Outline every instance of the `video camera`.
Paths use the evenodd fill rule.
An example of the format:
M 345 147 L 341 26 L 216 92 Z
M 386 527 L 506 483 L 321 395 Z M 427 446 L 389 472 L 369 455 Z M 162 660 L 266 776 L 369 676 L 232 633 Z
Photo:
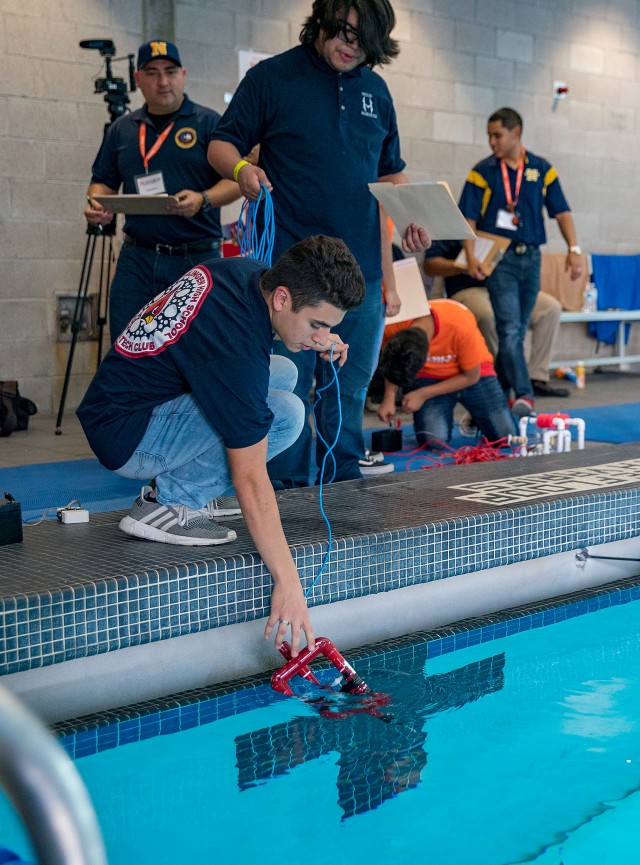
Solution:
M 94 93 L 105 93 L 104 99 L 107 105 L 111 123 L 126 112 L 126 107 L 130 101 L 128 93 L 136 91 L 136 85 L 134 73 L 134 54 L 128 54 L 129 68 L 129 88 L 123 78 L 113 77 L 112 70 L 112 61 L 123 60 L 126 58 L 115 58 L 116 48 L 112 39 L 92 39 L 80 41 L 79 46 L 84 49 L 91 50 L 98 50 L 105 59 L 105 76 L 96 78 Z

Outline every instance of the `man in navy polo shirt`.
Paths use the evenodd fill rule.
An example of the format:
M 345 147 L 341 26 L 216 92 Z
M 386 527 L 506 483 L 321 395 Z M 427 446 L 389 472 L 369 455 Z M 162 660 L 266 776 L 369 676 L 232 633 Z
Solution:
M 364 455 L 362 418 L 366 388 L 376 367 L 384 320 L 384 307 L 381 289 L 381 255 L 392 255 L 385 224 L 382 238 L 378 205 L 366 184 L 377 181 L 406 183 L 393 102 L 385 82 L 371 68 L 391 61 L 399 52 L 397 42 L 390 37 L 396 19 L 388 0 L 316 0 L 300 34 L 301 45 L 256 65 L 248 71 L 216 130 L 208 157 L 222 176 L 236 179 L 244 196 L 256 200 L 262 182 L 272 191 L 275 219 L 275 249 L 276 255 L 301 239 L 320 232 L 341 237 L 357 259 L 366 280 L 365 302 L 345 317 L 341 335 L 350 346 L 349 362 L 340 374 L 342 429 L 334 454 L 337 462 L 336 481 L 361 478 L 359 462 Z M 312 434 L 308 424 L 296 444 L 270 464 L 270 476 L 278 486 L 308 485 Z M 308 409 L 314 374 L 318 389 L 326 383 L 326 369 L 310 354 L 294 357 L 300 374 L 296 391 Z M 320 467 L 325 450 L 324 440 L 333 441 L 339 420 L 337 400 L 322 399 L 317 412 L 318 441 L 315 456 Z M 424 229 L 411 225 L 403 241 L 406 251 L 421 251 L 430 244 Z M 260 144 L 259 168 L 240 157 Z M 286 347 L 275 346 L 276 351 L 289 357 Z
M 505 106 L 492 114 L 488 122 L 488 136 L 493 155 L 476 164 L 468 176 L 458 205 L 472 227 L 507 237 L 512 241 L 500 264 L 487 279 L 487 287 L 494 312 L 499 345 L 496 368 L 504 388 L 515 393 L 511 409 L 519 416 L 530 415 L 534 407 L 534 396 L 524 353 L 524 338 L 540 286 L 540 245 L 546 243 L 546 238 L 542 208 L 556 221 L 568 247 L 566 266 L 573 279 L 577 279 L 581 273 L 580 257 L 581 249 L 577 245 L 573 220 L 556 171 L 545 159 L 525 150 L 521 141 L 523 122 L 518 112 Z M 464 241 L 469 275 L 474 279 L 485 279 L 480 260 L 475 257 L 473 241 Z
M 220 207 L 238 198 L 240 194 L 236 184 L 221 178 L 208 163 L 207 150 L 220 115 L 214 111 L 191 102 L 184 92 L 186 76 L 177 47 L 168 41 L 154 40 L 140 46 L 137 59 L 136 81 L 145 99 L 144 107 L 117 119 L 108 129 L 94 164 L 84 215 L 90 225 L 105 225 L 114 218 L 92 196 L 116 194 L 121 188 L 125 194 L 177 194 L 178 203 L 167 204 L 167 215 L 153 216 L 127 215 L 124 226 L 124 241 L 111 288 L 109 313 L 111 337 L 114 341 L 141 306 L 170 285 L 198 261 L 220 254 L 221 240 Z
M 267 475 L 266 462 L 296 440 L 306 420 L 303 405 L 293 393 L 298 371 L 289 359 L 270 354 L 275 334 L 293 354 L 303 352 L 344 365 L 348 347 L 330 330 L 341 322 L 346 311 L 361 303 L 365 284 L 356 261 L 342 241 L 317 235 L 295 245 L 270 269 L 247 257 L 208 261 L 191 269 L 179 281 L 146 305 L 134 317 L 106 355 L 77 412 L 92 448 L 103 465 L 127 478 L 156 478 L 156 489 L 145 488 L 119 527 L 126 533 L 145 540 L 180 545 L 216 545 L 235 540 L 237 533 L 212 521 L 214 500 L 233 484 L 249 532 L 274 582 L 265 638 L 276 628 L 276 645 L 280 645 L 291 625 L 293 655 L 297 655 L 301 628 L 305 631 L 307 643 L 313 645 L 313 635 L 299 577 L 280 522 L 275 493 Z

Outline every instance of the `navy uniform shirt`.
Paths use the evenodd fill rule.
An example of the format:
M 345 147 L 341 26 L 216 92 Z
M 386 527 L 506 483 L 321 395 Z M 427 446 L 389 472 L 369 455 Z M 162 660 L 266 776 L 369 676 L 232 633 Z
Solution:
M 340 237 L 352 251 L 368 282 L 381 277 L 381 257 L 378 206 L 367 185 L 381 177 L 402 171 L 405 165 L 401 157 L 395 112 L 391 96 L 382 78 L 363 65 L 348 73 L 337 73 L 318 54 L 314 46 L 301 45 L 274 57 L 264 60 L 248 71 L 216 130 L 214 138 L 233 143 L 242 154 L 247 154 L 256 143 L 260 143 L 260 165 L 273 185 L 273 200 L 276 230 L 274 260 L 295 243 L 312 235 L 322 234 Z
M 544 205 L 551 218 L 570 210 L 561 187 L 557 172 L 546 160 L 528 151 L 525 155 L 524 173 L 516 209 L 521 218 L 515 231 L 495 227 L 498 209 L 506 209 L 507 204 L 499 159 L 492 155 L 477 164 L 470 172 L 463 188 L 459 204 L 460 209 L 466 218 L 476 221 L 478 229 L 503 236 L 533 246 L 539 246 L 547 242 L 542 209 Z M 507 166 L 512 196 L 514 200 L 517 170 Z
M 194 104 L 186 96 L 175 117 L 174 126 L 159 150 L 149 161 L 149 173 L 162 170 L 166 193 L 173 194 L 188 189 L 199 192 L 210 188 L 222 178 L 207 161 L 207 150 L 220 116 L 216 111 Z M 158 136 L 145 106 L 120 118 L 108 128 L 103 142 L 92 168 L 91 183 L 101 183 L 127 194 L 136 194 L 135 177 L 146 174 L 139 144 L 139 130 L 142 123 L 146 124 L 146 153 L 152 148 Z M 211 208 L 205 213 L 200 211 L 192 218 L 171 215 L 151 216 L 127 215 L 123 230 L 133 238 L 161 243 L 178 244 L 217 239 L 221 237 L 220 208 Z
M 159 295 L 134 317 L 103 360 L 77 412 L 91 447 L 102 464 L 113 470 L 122 467 L 132 455 L 144 434 L 154 407 L 191 392 L 212 425 L 218 431 L 227 447 L 242 448 L 255 444 L 267 436 L 273 417 L 267 403 L 272 333 L 268 307 L 260 290 L 259 281 L 266 268 L 261 262 L 237 257 L 227 260 L 213 259 L 193 268 L 175 284 Z

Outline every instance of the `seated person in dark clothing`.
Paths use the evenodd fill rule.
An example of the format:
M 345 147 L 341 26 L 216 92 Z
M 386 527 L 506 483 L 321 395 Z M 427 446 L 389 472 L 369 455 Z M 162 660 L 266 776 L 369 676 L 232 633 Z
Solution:
M 402 411 L 413 412 L 415 434 L 419 444 L 436 447 L 448 442 L 452 434 L 454 408 L 459 401 L 472 415 L 481 433 L 492 443 L 517 431 L 504 393 L 497 380 L 492 358 L 472 313 L 457 301 L 443 299 L 431 301 L 431 314 L 386 326 L 379 369 L 385 380 L 385 393 L 377 414 L 384 423 L 392 423 L 396 413 L 396 393 L 400 387 L 404 392 Z
M 498 339 L 493 310 L 485 280 L 473 279 L 468 272 L 452 264 L 462 249 L 460 241 L 435 241 L 425 254 L 424 271 L 430 277 L 442 276 L 447 297 L 454 298 L 469 308 L 475 315 L 481 332 L 491 353 L 495 357 L 498 350 Z M 541 290 L 537 296 L 528 326 L 531 333 L 531 351 L 527 366 L 534 394 L 538 397 L 569 397 L 569 389 L 550 385 L 549 369 L 553 345 L 558 334 L 562 306 L 554 297 Z

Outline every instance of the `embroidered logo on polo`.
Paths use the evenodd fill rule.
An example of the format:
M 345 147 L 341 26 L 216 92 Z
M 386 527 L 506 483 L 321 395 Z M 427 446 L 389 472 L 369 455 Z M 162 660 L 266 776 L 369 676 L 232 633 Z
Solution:
M 183 149 L 188 149 L 194 146 L 197 141 L 197 133 L 195 129 L 186 127 L 177 131 L 174 138 L 176 145 Z
M 371 93 L 362 92 L 362 110 L 361 112 L 362 116 L 369 117 L 373 119 L 377 119 L 377 115 L 374 111 L 373 97 Z
M 187 330 L 212 286 L 212 279 L 209 270 L 203 266 L 198 266 L 192 269 L 166 291 L 156 297 L 132 319 L 114 344 L 119 353 L 128 357 L 136 357 L 157 355 L 176 342 Z
M 540 179 L 540 174 L 539 169 L 535 168 L 525 168 L 525 180 L 528 181 L 536 182 Z

